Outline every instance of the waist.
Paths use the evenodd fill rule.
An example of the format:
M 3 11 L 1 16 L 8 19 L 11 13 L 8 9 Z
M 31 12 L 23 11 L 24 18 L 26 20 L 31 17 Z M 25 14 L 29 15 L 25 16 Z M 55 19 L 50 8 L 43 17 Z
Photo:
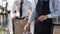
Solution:
M 52 18 L 48 18 L 45 20 L 52 20 Z M 37 20 L 40 21 L 40 20 L 37 19 L 39 18 L 35 19 L 36 22 Z
M 42 13 L 44 14 L 36 14 L 38 15 L 34 18 L 37 19 L 39 18 L 39 16 L 51 14 L 49 13 L 45 13 L 47 14 Z M 52 18 L 47 18 L 50 19 Z
M 37 16 L 46 15 L 50 14 L 50 12 L 46 11 L 45 13 L 44 11 L 42 12 L 37 13 Z

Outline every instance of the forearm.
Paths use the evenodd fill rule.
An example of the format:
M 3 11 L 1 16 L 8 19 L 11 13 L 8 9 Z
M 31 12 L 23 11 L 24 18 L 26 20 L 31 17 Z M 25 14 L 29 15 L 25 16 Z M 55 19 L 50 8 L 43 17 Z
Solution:
M 30 16 L 28 22 L 29 23 L 31 24 L 36 16 L 36 12 L 34 11 L 33 11 Z
M 57 18 L 55 17 L 60 16 L 60 11 L 56 11 L 52 13 L 47 15 L 49 19 L 50 18 Z

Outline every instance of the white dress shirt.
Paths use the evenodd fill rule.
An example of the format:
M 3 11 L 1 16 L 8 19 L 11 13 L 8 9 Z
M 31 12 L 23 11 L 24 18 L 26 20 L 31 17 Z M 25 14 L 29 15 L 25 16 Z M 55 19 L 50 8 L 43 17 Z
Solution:
M 15 0 L 7 0 L 8 5 L 7 6 L 7 10 L 10 11 L 11 18 L 15 17 L 15 14 L 13 10 L 13 7 Z
M 8 5 L 7 10 L 12 12 L 9 13 L 11 14 L 11 18 L 16 17 L 20 17 L 20 11 L 19 13 L 20 9 L 20 1 L 22 0 L 8 0 L 7 3 L 8 1 Z M 16 9 L 16 14 L 15 12 Z
M 15 0 L 7 0 L 8 5 L 7 6 L 7 10 L 10 11 L 10 14 L 8 14 L 8 24 L 7 28 L 9 29 L 10 33 L 11 34 L 13 34 L 13 27 L 12 20 L 11 19 L 16 16 L 14 14 L 12 11 L 13 11 L 13 5 Z
M 21 0 L 16 0 L 14 3 L 13 7 L 13 11 L 17 10 L 16 11 L 15 16 L 20 17 L 20 6 Z
M 11 34 L 15 33 L 13 31 L 13 27 L 12 20 L 10 20 L 14 17 L 18 16 L 19 18 L 19 11 L 18 13 L 19 9 L 20 5 L 19 6 L 19 1 L 17 0 L 7 0 L 8 3 L 7 10 L 10 11 L 10 14 L 8 14 L 8 20 L 9 18 L 8 22 L 9 20 L 8 24 L 8 28 L 10 32 L 10 34 Z M 15 11 L 16 9 L 16 13 L 14 13 Z
M 27 1 L 24 1 L 22 8 L 23 13 L 22 11 L 22 17 L 30 16 L 28 14 L 28 12 L 29 9 L 32 10 L 32 6 L 30 2 L 26 0 Z

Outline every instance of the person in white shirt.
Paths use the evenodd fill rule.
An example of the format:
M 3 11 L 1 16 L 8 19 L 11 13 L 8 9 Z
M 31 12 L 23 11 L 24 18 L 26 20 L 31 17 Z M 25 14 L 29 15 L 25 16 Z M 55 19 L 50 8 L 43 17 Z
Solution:
M 27 0 L 23 3 L 23 7 L 21 8 L 23 8 L 22 17 L 26 17 L 22 20 L 26 23 L 27 22 L 28 22 L 29 17 L 31 13 L 35 7 L 33 6 L 34 4 L 33 0 L 31 2 L 28 0 Z M 34 23 L 31 23 L 30 28 L 30 32 L 33 34 L 34 34 Z M 33 20 L 33 22 L 34 22 L 34 21 Z
M 13 28 L 13 23 L 11 22 L 15 22 L 16 18 L 16 16 L 19 17 L 19 9 L 20 5 L 19 2 L 21 1 L 17 0 L 7 0 L 8 5 L 7 6 L 7 11 L 9 12 L 8 17 L 9 21 L 8 24 L 8 28 L 10 32 L 10 34 L 13 34 L 14 33 Z M 16 10 L 16 14 L 15 12 Z M 16 4 L 16 2 L 17 2 L 17 3 Z
M 2 0 L 0 0 L 0 4 L 2 7 Z

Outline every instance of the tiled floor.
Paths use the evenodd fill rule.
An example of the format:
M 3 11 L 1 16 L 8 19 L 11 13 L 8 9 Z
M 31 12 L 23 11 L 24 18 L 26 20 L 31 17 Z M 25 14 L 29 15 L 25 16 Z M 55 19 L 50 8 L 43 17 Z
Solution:
M 60 26 L 54 26 L 54 29 L 53 34 L 60 34 Z

